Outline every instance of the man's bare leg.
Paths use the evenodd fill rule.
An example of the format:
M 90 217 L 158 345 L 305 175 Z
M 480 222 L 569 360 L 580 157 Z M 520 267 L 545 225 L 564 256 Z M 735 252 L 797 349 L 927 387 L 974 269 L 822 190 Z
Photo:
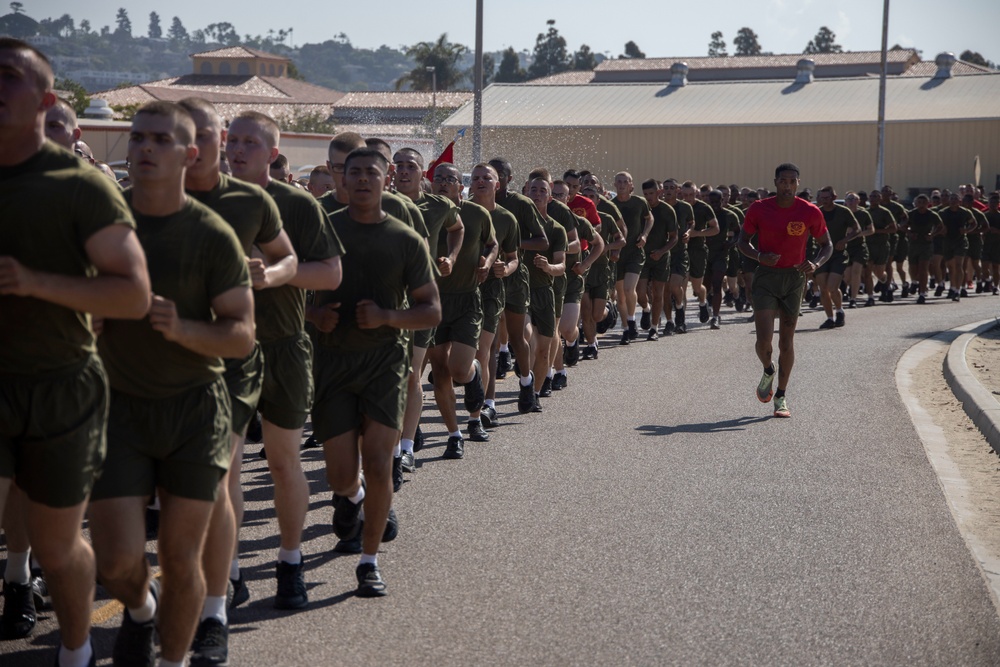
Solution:
M 239 463 L 235 460 L 236 452 L 241 450 L 240 443 L 245 439 L 243 434 L 231 433 L 231 447 L 232 455 L 229 470 L 221 485 L 211 514 L 202 561 L 206 584 L 206 595 L 210 597 L 226 596 L 229 581 L 231 560 L 238 549 L 238 527 L 230 494 L 230 474 L 239 477 L 239 468 L 233 466 Z
M 302 429 L 284 429 L 264 419 L 262 423 L 264 440 L 267 444 L 268 457 L 267 462 L 274 484 L 274 500 L 280 536 L 280 548 L 289 552 L 299 551 L 301 544 L 301 538 L 309 501 L 309 490 L 306 478 L 302 468 L 300 455 L 302 434 Z

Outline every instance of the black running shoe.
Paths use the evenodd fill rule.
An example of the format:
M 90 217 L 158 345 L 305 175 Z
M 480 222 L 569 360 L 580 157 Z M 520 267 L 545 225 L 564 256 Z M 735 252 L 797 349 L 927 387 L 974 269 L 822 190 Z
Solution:
M 258 443 L 262 442 L 262 419 L 259 413 L 255 412 L 248 426 L 246 436 L 246 442 L 253 443 Z
M 713 316 L 710 321 L 710 328 L 714 330 L 720 329 L 721 318 L 718 316 Z
M 489 442 L 489 435 L 484 428 L 480 419 L 473 419 L 468 422 L 467 429 L 470 441 L 477 442 Z
M 960 294 L 961 298 L 966 298 L 970 295 L 969 294 L 966 288 L 962 287 L 960 291 Z
M 624 346 L 629 345 L 630 341 L 630 338 L 628 330 L 623 330 L 619 344 L 619 345 Z
M 533 374 L 529 373 L 529 383 L 526 385 L 519 381 L 518 411 L 522 414 L 531 412 L 534 402 L 533 378 Z
M 392 478 L 393 492 L 395 493 L 400 491 L 403 481 L 402 457 L 393 457 L 392 472 Z
M 960 300 L 960 296 L 958 292 L 952 292 L 951 295 L 951 300 L 955 302 L 959 302 Z
M 599 355 L 599 350 L 595 343 L 595 346 L 591 348 L 591 357 L 593 360 L 597 360 Z
M 415 433 L 414 439 L 414 443 L 413 452 L 419 452 L 423 448 L 424 442 L 424 436 L 421 429 L 418 424 Z
M 189 663 L 190 667 L 225 667 L 229 665 L 228 654 L 228 627 L 213 616 L 200 621 L 192 645 L 192 655 Z
M 626 329 L 628 336 L 629 341 L 636 340 L 638 337 L 638 332 L 635 320 L 629 320 Z
M 906 298 L 909 296 L 910 292 L 909 284 L 908 283 L 904 283 L 901 289 L 900 298 Z
M 483 405 L 485 397 L 485 391 L 483 386 L 480 361 L 474 359 L 473 363 L 474 371 L 474 377 L 468 382 L 464 384 L 464 403 L 465 407 L 468 412 L 474 412 L 480 410 Z
M 227 609 L 233 609 L 241 605 L 250 599 L 250 594 L 244 580 L 242 571 L 240 569 L 238 579 L 230 579 L 227 591 Z
M 845 326 L 845 313 L 841 312 L 837 312 L 835 318 L 835 327 L 841 327 Z
M 511 355 L 509 351 L 500 350 L 498 353 L 497 364 L 497 372 L 496 374 L 498 378 L 504 378 L 508 372 L 512 371 L 512 364 Z
M 413 453 L 407 451 L 403 451 L 401 457 L 401 465 L 404 472 L 409 473 L 413 473 L 415 470 L 415 463 Z
M 567 387 L 568 383 L 568 378 L 567 374 L 558 372 L 554 374 L 552 381 L 552 390 L 555 391 L 561 390 Z
M 836 323 L 833 319 L 827 318 L 819 327 L 819 329 L 832 329 L 836 327 Z
M 308 603 L 307 591 L 304 581 L 304 563 L 293 564 L 278 561 L 276 569 L 277 589 L 274 605 L 275 609 L 291 610 L 304 608 Z
M 359 564 L 356 569 L 356 576 L 358 581 L 357 596 L 368 598 L 385 596 L 387 594 L 385 583 L 381 576 L 379 569 L 375 564 L 366 563 L 364 564 Z
M 350 498 L 334 494 L 332 500 L 334 511 L 332 522 L 334 532 L 337 537 L 343 540 L 355 537 L 360 529 L 360 513 L 363 501 L 358 503 L 351 502 Z M 365 486 L 364 480 L 360 483 Z
M 394 509 L 390 507 L 381 541 L 384 543 L 393 541 L 398 536 L 399 528 L 398 518 Z
M 534 394 L 534 400 L 533 405 L 531 409 L 531 412 L 541 413 L 543 410 L 540 400 L 539 394 Z
M 934 293 L 935 297 L 940 297 L 943 295 L 945 287 L 943 283 L 941 283 L 937 285 L 937 286 Z
M 581 356 L 582 360 L 591 360 L 594 358 L 593 353 L 593 348 L 589 346 L 584 346 L 581 352 Z
M 687 333 L 686 324 L 682 322 L 682 323 L 676 325 L 675 330 L 677 334 L 685 334 Z
M 362 543 L 361 530 L 359 530 L 358 535 L 351 539 L 347 540 L 339 540 L 333 548 L 334 553 L 347 554 L 358 554 L 362 553 Z M 363 521 L 360 522 L 362 529 L 363 527 Z
M 30 583 L 20 584 L 5 581 L 3 587 L 4 608 L 0 624 L 0 630 L 4 639 L 20 639 L 28 636 L 35 626 L 37 617 L 32 587 Z
M 820 299 L 818 295 L 813 294 L 809 302 L 811 308 L 815 309 L 818 307 Z
M 707 303 L 699 305 L 699 322 L 704 323 L 709 320 L 710 316 L 708 305 Z
M 980 294 L 984 291 L 984 286 L 982 281 L 977 281 L 975 291 L 976 294 Z
M 131 617 L 126 607 L 123 611 L 123 619 L 117 635 L 113 649 L 113 665 L 127 665 L 131 667 L 155 667 L 156 661 L 155 636 L 155 621 L 152 619 L 144 623 L 136 623 Z M 159 582 L 155 579 L 151 579 L 149 583 L 149 591 L 157 601 L 159 593 Z
M 302 449 L 308 449 L 317 448 L 321 446 L 321 445 L 316 438 L 315 435 L 310 435 L 303 444 Z
M 857 305 L 856 300 L 854 299 L 850 299 L 847 307 L 850 309 L 856 309 Z
M 664 336 L 670 336 L 674 335 L 676 324 L 672 321 L 669 320 L 665 323 L 662 334 Z
M 925 304 L 926 302 L 926 297 L 924 294 L 920 294 L 917 299 L 917 304 Z
M 456 460 L 464 458 L 464 440 L 459 436 L 450 436 L 443 454 L 443 458 Z
M 647 337 L 647 341 L 656 341 L 660 338 L 655 328 L 651 327 L 648 332 Z
M 32 588 L 33 600 L 35 605 L 36 611 L 46 609 L 50 606 L 48 601 L 49 595 L 47 584 L 44 578 L 41 568 L 32 567 L 30 571 L 30 583 Z
M 874 297 L 870 296 L 869 297 L 866 301 L 866 307 L 872 307 L 876 305 L 876 301 Z
M 647 311 L 643 311 L 641 315 L 639 327 L 644 330 L 648 330 L 651 326 L 651 312 Z
M 565 366 L 572 367 L 576 366 L 580 359 L 581 351 L 580 338 L 578 337 L 577 341 L 572 345 L 566 346 L 566 351 Z
M 733 307 L 735 302 L 733 294 L 729 289 L 724 292 L 723 302 L 726 307 Z
M 489 405 L 485 405 L 482 410 L 480 416 L 482 424 L 486 428 L 493 428 L 499 426 L 499 421 L 495 408 Z

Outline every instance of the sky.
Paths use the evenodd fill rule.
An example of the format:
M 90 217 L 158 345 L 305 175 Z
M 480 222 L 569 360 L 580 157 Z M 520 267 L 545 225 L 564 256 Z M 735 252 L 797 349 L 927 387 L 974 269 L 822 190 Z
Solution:
M 714 0 L 710 3 L 659 0 L 622 3 L 611 0 L 581 0 L 554 2 L 535 0 L 484 0 L 484 50 L 493 52 L 512 46 L 517 50 L 532 49 L 538 34 L 547 30 L 546 20 L 553 19 L 571 51 L 586 43 L 595 52 L 615 57 L 624 51 L 624 43 L 634 40 L 647 57 L 689 57 L 706 55 L 711 33 L 721 30 L 733 53 L 732 40 L 742 26 L 753 28 L 763 49 L 775 53 L 801 53 L 821 26 L 830 27 L 845 51 L 879 50 L 881 41 L 882 3 L 877 0 Z M 324 41 L 343 31 L 355 47 L 402 46 L 435 39 L 447 32 L 450 41 L 475 46 L 475 0 L 454 0 L 450 2 L 310 0 L 283 2 L 272 0 L 218 0 L 209 4 L 201 0 L 22 0 L 24 13 L 38 20 L 68 13 L 78 22 L 87 18 L 95 30 L 105 25 L 114 26 L 117 8 L 126 7 L 136 36 L 147 32 L 149 12 L 157 11 L 165 32 L 174 16 L 178 16 L 189 31 L 219 22 L 233 23 L 239 34 L 266 35 L 268 30 L 291 29 L 294 45 Z M 1000 62 L 1000 41 L 995 37 L 1000 24 L 1000 0 L 893 0 L 890 4 L 889 43 L 922 49 L 924 59 L 932 60 L 938 52 L 972 49 L 991 61 Z M 643 9 L 625 11 L 622 4 Z

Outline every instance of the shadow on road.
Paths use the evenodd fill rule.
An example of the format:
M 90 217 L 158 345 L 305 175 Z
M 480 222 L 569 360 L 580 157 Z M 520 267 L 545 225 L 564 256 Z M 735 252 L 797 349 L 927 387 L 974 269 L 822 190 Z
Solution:
M 760 416 L 756 417 L 742 417 L 737 419 L 724 421 L 673 425 L 644 425 L 636 427 L 637 431 L 649 436 L 665 436 L 677 433 L 709 433 L 744 430 L 747 425 L 770 420 L 771 416 Z

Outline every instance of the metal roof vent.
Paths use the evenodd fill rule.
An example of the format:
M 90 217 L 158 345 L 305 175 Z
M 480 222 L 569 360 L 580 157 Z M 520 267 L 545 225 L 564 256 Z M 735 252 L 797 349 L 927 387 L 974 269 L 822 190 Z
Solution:
M 88 107 L 83 114 L 85 118 L 110 120 L 114 117 L 114 112 L 109 106 L 106 100 L 99 98 L 92 98 Z
M 956 58 L 954 54 L 950 52 L 944 52 L 937 55 L 935 59 L 935 63 L 938 69 L 933 78 L 936 79 L 943 79 L 952 78 L 953 74 L 952 69 L 956 61 Z
M 684 62 L 676 62 L 671 67 L 671 76 L 670 87 L 682 87 L 687 85 L 687 74 L 689 70 L 689 66 Z
M 798 70 L 794 84 L 805 84 L 812 83 L 814 79 L 815 61 L 812 59 L 804 58 L 797 61 L 797 66 Z

